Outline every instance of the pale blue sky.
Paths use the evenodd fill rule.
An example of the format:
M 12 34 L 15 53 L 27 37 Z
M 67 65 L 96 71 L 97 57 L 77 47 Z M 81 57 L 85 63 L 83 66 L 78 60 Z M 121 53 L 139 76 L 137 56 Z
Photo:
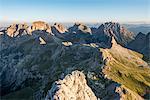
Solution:
M 149 22 L 150 20 L 150 0 L 0 0 L 0 21 L 24 21 L 29 22 L 37 20 L 41 20 L 53 22 L 73 22 L 77 21 L 86 22 L 102 22 L 107 21 L 128 22 L 141 22 L 139 21 Z

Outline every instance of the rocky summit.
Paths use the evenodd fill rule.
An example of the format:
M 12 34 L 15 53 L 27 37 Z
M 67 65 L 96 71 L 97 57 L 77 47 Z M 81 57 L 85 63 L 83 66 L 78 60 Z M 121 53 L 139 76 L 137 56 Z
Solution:
M 40 21 L 36 21 L 38 22 L 33 22 L 32 26 L 30 28 L 30 32 L 37 30 L 43 30 L 47 32 L 51 33 L 51 28 L 47 23 Z
M 0 87 L 1 91 L 0 92 L 1 100 L 70 100 L 142 100 L 144 99 L 149 100 L 150 90 L 150 68 L 148 56 L 149 40 L 149 33 L 145 35 L 146 34 L 139 33 L 136 37 L 134 33 L 129 31 L 119 23 L 111 22 L 107 22 L 102 24 L 97 27 L 90 27 L 82 23 L 76 23 L 68 28 L 66 28 L 64 24 L 55 23 L 54 25 L 41 21 L 35 21 L 31 25 L 23 24 L 13 24 L 7 27 L 1 27 L 0 31 Z
M 63 80 L 56 81 L 52 86 L 51 91 L 50 89 L 47 95 L 45 100 L 61 100 L 59 99 L 64 100 L 97 100 L 96 96 L 95 96 L 90 87 L 89 88 L 86 82 L 85 76 L 82 72 L 78 71 L 73 71 L 72 73 L 67 75 Z

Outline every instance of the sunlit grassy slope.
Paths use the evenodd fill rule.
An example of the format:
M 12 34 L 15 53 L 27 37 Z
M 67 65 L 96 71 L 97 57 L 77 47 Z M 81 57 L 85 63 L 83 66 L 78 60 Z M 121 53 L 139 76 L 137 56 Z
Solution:
M 99 49 L 102 51 L 105 61 L 105 65 L 106 65 L 103 71 L 107 78 L 112 79 L 112 80 L 121 84 L 135 92 L 141 95 L 142 95 L 149 90 L 150 90 L 150 68 L 146 67 L 148 66 L 147 63 L 142 60 L 142 55 L 138 53 L 127 49 L 122 47 L 115 42 L 115 40 L 113 40 L 113 44 L 111 49 Z

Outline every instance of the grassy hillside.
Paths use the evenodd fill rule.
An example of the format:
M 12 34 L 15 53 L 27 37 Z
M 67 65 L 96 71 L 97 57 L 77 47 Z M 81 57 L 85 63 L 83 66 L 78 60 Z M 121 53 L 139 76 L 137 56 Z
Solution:
M 114 42 L 112 48 L 110 49 L 100 49 L 103 53 L 103 54 L 105 61 L 105 65 L 106 65 L 103 71 L 106 77 L 125 86 L 126 87 L 139 94 L 142 96 L 143 95 L 150 90 L 150 68 L 146 67 L 148 66 L 147 63 L 142 60 L 142 55 L 138 53 L 127 49 L 122 47 Z

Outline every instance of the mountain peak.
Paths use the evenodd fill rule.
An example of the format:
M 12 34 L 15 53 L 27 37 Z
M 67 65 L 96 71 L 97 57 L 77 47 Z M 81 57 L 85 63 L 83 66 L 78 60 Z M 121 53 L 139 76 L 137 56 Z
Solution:
M 13 37 L 15 37 L 22 34 L 22 33 L 26 33 L 27 35 L 28 31 L 27 33 L 28 29 L 28 25 L 24 23 L 22 24 L 13 24 L 8 27 L 6 31 L 8 36 Z
M 144 33 L 140 32 L 136 35 L 139 36 L 146 36 Z
M 141 32 L 139 32 L 135 38 L 137 40 L 141 41 L 146 39 L 146 34 L 144 34 Z
M 132 36 L 134 36 L 132 32 L 129 31 L 118 23 L 112 22 L 107 22 L 103 24 L 98 27 L 97 32 L 96 30 L 94 34 L 96 34 L 102 37 L 112 37 L 113 36 L 119 44 L 123 45 L 123 46 L 127 45 L 127 43 L 131 41 L 131 39 L 132 41 L 134 37 Z
M 64 24 L 59 23 L 55 23 L 54 26 L 60 33 L 64 33 L 69 31 L 62 25 Z
M 49 33 L 51 33 L 51 28 L 48 24 L 48 23 L 41 21 L 37 21 L 33 22 L 31 27 L 30 28 L 30 32 L 32 32 L 36 30 L 43 30 Z
M 92 32 L 90 28 L 82 23 L 75 23 L 73 27 L 72 27 L 68 29 L 72 32 L 82 31 L 80 32 L 92 34 Z

